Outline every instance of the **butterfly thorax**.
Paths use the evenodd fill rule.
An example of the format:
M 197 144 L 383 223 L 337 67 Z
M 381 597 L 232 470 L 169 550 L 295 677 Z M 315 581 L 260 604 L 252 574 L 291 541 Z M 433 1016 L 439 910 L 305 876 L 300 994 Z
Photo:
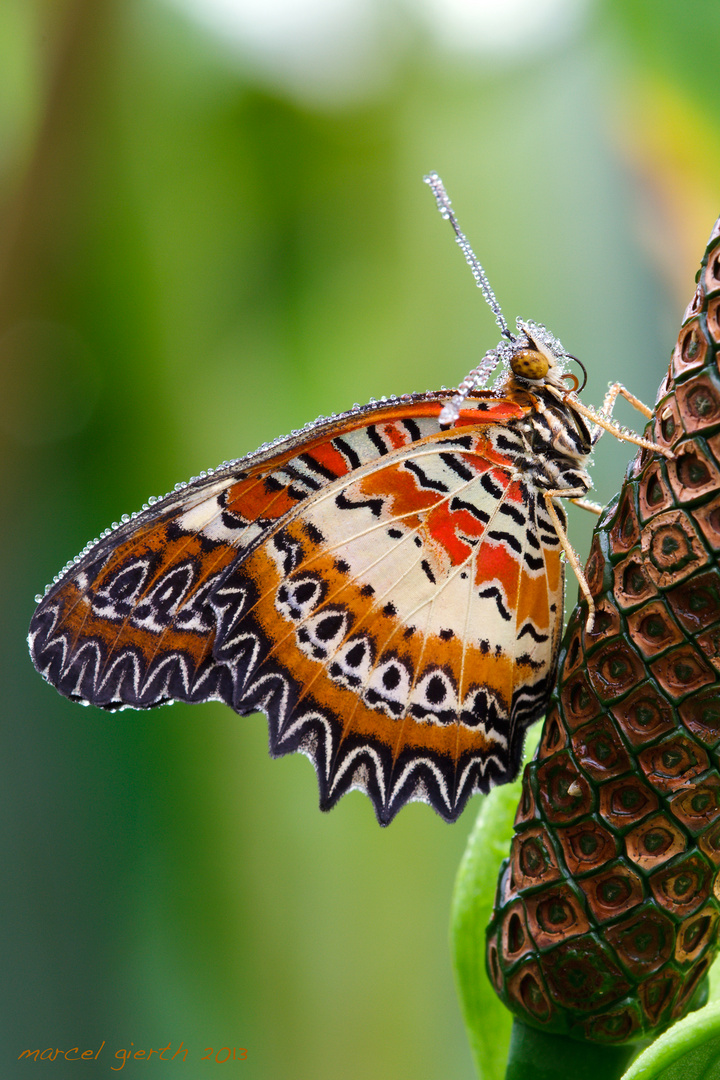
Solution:
M 532 475 L 537 486 L 548 489 L 568 489 L 589 491 L 593 483 L 584 465 L 592 450 L 591 436 L 581 414 L 574 409 L 572 399 L 569 395 L 550 384 L 529 388 L 522 385 L 522 381 L 511 378 L 503 389 L 505 394 L 517 400 L 530 399 L 530 407 L 525 418 L 518 426 L 527 448 L 523 463 Z

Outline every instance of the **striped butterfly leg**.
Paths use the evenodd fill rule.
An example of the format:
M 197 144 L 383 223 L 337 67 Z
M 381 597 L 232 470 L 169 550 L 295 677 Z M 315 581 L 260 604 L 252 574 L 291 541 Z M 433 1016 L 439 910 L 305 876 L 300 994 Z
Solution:
M 604 430 L 610 433 L 620 440 L 629 442 L 648 450 L 656 452 L 671 460 L 674 458 L 674 453 L 668 448 L 638 435 L 630 429 L 617 423 L 611 419 L 615 403 L 619 396 L 623 397 L 647 419 L 652 419 L 653 411 L 621 384 L 616 382 L 610 385 L 599 410 L 594 409 L 575 397 L 571 400 L 574 409 L 594 424 L 591 434 L 592 445 L 595 447 Z
M 609 421 L 612 417 L 614 406 L 618 396 L 622 396 L 638 411 L 648 419 L 652 419 L 652 410 L 639 399 L 635 395 L 631 394 L 623 384 L 616 382 L 612 382 L 609 386 L 601 407 L 598 411 L 600 416 Z M 600 429 L 595 433 L 594 441 L 600 438 Z
M 571 498 L 569 501 L 581 508 L 598 516 L 602 514 L 604 508 L 599 503 L 583 498 Z
M 547 511 L 552 521 L 560 543 L 567 560 L 573 570 L 581 590 L 588 604 L 588 614 L 586 622 L 587 633 L 591 633 L 594 625 L 595 606 L 587 579 L 584 572 L 580 559 L 570 542 L 567 532 L 552 500 L 559 497 L 566 498 L 585 509 L 598 514 L 602 512 L 602 508 L 590 501 L 583 498 L 585 491 L 584 487 L 575 489 L 554 489 L 543 492 Z
M 627 428 L 612 421 L 611 416 L 617 397 L 622 396 L 648 419 L 652 419 L 653 413 L 642 401 L 628 391 L 622 384 L 615 382 L 610 385 L 600 409 L 596 411 L 573 397 L 573 407 L 582 415 L 594 422 L 591 437 L 593 446 L 597 443 L 603 432 L 608 431 L 620 440 L 633 443 L 645 449 L 658 452 L 671 459 L 675 458 L 672 451 L 638 435 Z M 557 497 L 567 498 L 582 508 L 598 515 L 602 513 L 602 506 L 584 498 L 584 490 L 555 490 L 544 492 L 547 510 L 552 520 L 565 555 L 576 576 L 580 589 L 588 604 L 588 614 L 586 622 L 586 631 L 591 634 L 594 626 L 595 606 L 585 574 L 579 557 L 570 543 L 567 533 L 551 500 Z

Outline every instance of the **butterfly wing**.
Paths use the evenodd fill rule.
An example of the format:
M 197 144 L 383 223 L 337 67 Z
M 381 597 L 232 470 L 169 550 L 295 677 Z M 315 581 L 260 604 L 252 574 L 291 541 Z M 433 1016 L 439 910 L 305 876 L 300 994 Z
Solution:
M 470 794 L 511 778 L 517 772 L 524 728 L 544 711 L 555 665 L 562 608 L 562 578 L 557 537 L 526 473 L 517 468 L 523 442 L 515 429 L 529 408 L 527 402 L 485 396 L 470 400 L 454 428 L 441 431 L 437 418 L 445 396 L 426 395 L 369 406 L 318 424 L 173 493 L 102 539 L 71 565 L 41 601 L 30 627 L 30 647 L 36 667 L 63 695 L 106 708 L 144 708 L 172 700 L 222 700 L 243 715 L 260 709 L 269 716 L 271 753 L 303 752 L 315 763 L 324 809 L 353 787 L 367 791 L 383 824 L 408 800 L 426 800 L 448 821 L 457 818 Z

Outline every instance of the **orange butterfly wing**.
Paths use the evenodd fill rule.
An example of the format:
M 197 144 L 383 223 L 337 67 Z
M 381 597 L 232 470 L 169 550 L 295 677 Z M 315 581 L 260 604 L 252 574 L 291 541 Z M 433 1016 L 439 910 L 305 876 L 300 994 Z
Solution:
M 544 712 L 557 655 L 563 590 L 559 543 L 531 480 L 517 427 L 532 406 L 529 396 L 471 398 L 453 429 L 441 430 L 437 418 L 446 396 L 437 393 L 379 403 L 312 425 L 302 433 L 185 486 L 118 528 L 74 561 L 41 601 L 30 628 L 31 654 L 42 675 L 66 696 L 108 708 L 145 708 L 170 700 L 223 700 L 243 715 L 260 709 L 268 715 L 272 754 L 303 751 L 317 770 L 323 809 L 353 787 L 367 791 L 383 824 L 408 800 L 427 800 L 445 819 L 455 820 L 471 794 L 511 778 L 518 769 L 524 728 Z

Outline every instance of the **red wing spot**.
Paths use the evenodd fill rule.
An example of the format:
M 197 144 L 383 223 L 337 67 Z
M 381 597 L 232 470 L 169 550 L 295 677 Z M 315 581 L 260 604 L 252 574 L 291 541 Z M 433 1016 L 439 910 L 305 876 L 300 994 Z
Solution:
M 524 494 L 520 482 L 514 481 L 505 488 L 505 496 L 514 502 L 519 503 L 525 503 L 527 500 Z M 507 477 L 504 478 L 507 483 Z
M 229 512 L 239 516 L 247 521 L 255 521 L 259 518 L 272 519 L 279 519 L 295 507 L 298 503 L 289 496 L 285 490 L 269 493 L 264 483 L 255 477 L 228 488 L 226 508 Z
M 505 589 L 507 595 L 511 594 L 516 584 L 519 571 L 518 561 L 507 550 L 504 546 L 488 543 L 483 546 L 482 557 L 477 560 L 475 582 L 478 586 L 484 584 L 487 580 L 499 579 Z
M 515 402 L 505 399 L 493 400 L 489 398 L 486 408 L 482 409 L 469 407 L 461 409 L 459 418 L 455 425 L 456 429 L 467 425 L 499 423 L 520 419 L 525 415 L 525 410 Z
M 426 520 L 426 527 L 430 535 L 447 553 L 453 565 L 458 565 L 465 561 L 471 553 L 472 547 L 464 537 L 481 538 L 485 527 L 466 509 L 450 510 L 448 502 L 444 502 L 430 511 Z
M 410 443 L 411 441 L 409 433 L 401 431 L 399 427 L 393 424 L 385 424 L 382 429 L 385 436 L 388 441 L 394 449 L 398 449 Z
M 311 451 L 311 455 L 318 463 L 337 477 L 343 476 L 348 474 L 350 470 L 348 465 L 341 453 L 335 448 L 331 442 L 326 442 L 316 447 Z

